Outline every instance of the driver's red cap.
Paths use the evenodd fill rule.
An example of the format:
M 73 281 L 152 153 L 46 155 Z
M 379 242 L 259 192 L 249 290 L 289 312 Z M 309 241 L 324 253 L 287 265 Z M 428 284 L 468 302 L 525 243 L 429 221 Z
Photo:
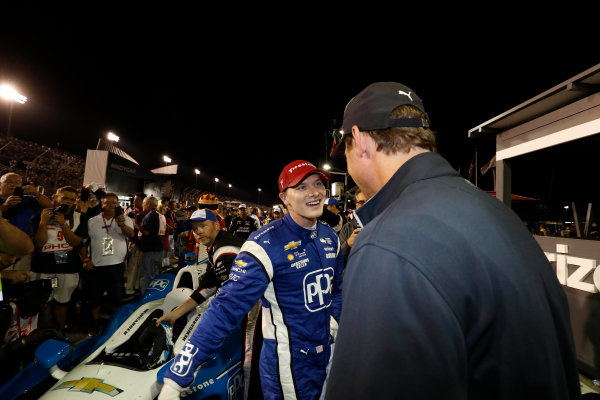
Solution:
M 331 175 L 323 169 L 315 167 L 312 163 L 302 160 L 297 160 L 285 166 L 279 178 L 278 183 L 280 192 L 284 192 L 287 188 L 296 186 L 304 180 L 309 174 L 319 174 L 323 182 L 331 180 Z

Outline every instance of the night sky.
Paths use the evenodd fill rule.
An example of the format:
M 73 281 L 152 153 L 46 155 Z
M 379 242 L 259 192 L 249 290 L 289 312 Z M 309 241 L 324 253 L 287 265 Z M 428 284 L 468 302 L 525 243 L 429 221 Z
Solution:
M 163 166 L 162 155 L 167 153 L 194 182 L 193 168 L 253 195 L 260 186 L 265 199 L 276 199 L 276 180 L 284 165 L 298 158 L 320 164 L 326 161 L 332 128 L 341 126 L 343 110 L 350 98 L 374 81 L 398 81 L 412 88 L 423 100 L 438 136 L 439 152 L 464 173 L 472 158 L 475 144 L 467 138 L 468 130 L 576 75 L 600 62 L 596 47 L 580 41 L 585 35 L 578 29 L 557 29 L 557 25 L 534 26 L 527 20 L 490 22 L 473 27 L 473 17 L 454 18 L 442 24 L 422 21 L 408 25 L 402 21 L 348 18 L 318 10 L 261 10 L 255 6 L 242 9 L 224 5 L 207 11 L 175 6 L 136 8 L 102 2 L 104 8 L 64 9 L 48 6 L 4 6 L 0 26 L 0 82 L 11 83 L 29 99 L 25 105 L 14 104 L 10 135 L 85 156 L 86 149 L 95 149 L 99 138 L 111 130 L 122 138 L 118 145 L 149 169 Z M 8 103 L 0 100 L 0 132 L 7 131 Z M 494 148 L 482 145 L 482 157 L 490 158 Z M 343 158 L 332 161 L 334 168 L 346 169 Z M 383 11 L 368 16 L 381 18 L 389 13 Z

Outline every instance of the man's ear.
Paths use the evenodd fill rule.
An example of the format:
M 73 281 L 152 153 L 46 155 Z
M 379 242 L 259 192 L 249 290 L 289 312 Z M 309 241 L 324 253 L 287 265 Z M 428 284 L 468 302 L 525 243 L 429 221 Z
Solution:
M 363 132 L 359 130 L 358 126 L 354 125 L 352 128 L 353 146 L 355 146 L 359 156 L 363 158 L 371 156 L 372 152 L 376 149 L 375 142 L 367 132 Z
M 285 190 L 284 192 L 279 193 L 279 197 L 285 206 L 288 207 L 289 203 L 288 205 L 287 198 Z

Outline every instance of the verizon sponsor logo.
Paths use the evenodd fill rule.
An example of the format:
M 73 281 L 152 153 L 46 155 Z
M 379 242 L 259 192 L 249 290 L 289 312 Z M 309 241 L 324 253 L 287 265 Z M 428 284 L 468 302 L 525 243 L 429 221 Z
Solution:
M 558 280 L 562 285 L 591 293 L 598 293 L 600 289 L 600 269 L 597 268 L 597 260 L 578 257 L 568 255 L 569 250 L 569 246 L 565 244 L 556 244 L 556 253 L 544 252 L 549 261 L 556 264 L 556 273 Z M 568 266 L 576 266 L 575 270 Z M 569 269 L 572 271 L 569 273 Z

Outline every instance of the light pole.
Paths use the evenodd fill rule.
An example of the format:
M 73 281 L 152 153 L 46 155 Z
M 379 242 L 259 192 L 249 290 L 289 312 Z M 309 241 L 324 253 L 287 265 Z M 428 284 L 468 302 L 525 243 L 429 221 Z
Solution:
M 11 121 L 12 117 L 13 107 L 14 102 L 18 103 L 23 104 L 27 101 L 27 97 L 20 94 L 12 87 L 7 84 L 0 86 L 0 96 L 4 97 L 5 99 L 9 101 L 9 110 L 7 132 L 7 136 L 10 136 Z
M 228 184 L 228 196 L 231 197 L 231 192 L 232 184 Z
M 217 183 L 219 182 L 219 178 L 215 177 L 214 180 L 215 181 L 214 188 L 215 196 L 217 192 Z
M 198 175 L 200 174 L 200 170 L 196 168 L 195 170 L 194 168 L 195 176 L 195 188 L 197 188 L 197 183 Z
M 340 172 L 333 171 L 331 166 L 329 164 L 325 164 L 324 163 L 323 168 L 331 174 L 338 175 L 343 175 L 344 177 L 344 192 L 343 196 L 344 200 L 344 211 L 348 210 L 347 209 L 347 201 L 348 203 L 347 195 L 348 189 L 347 187 L 348 173 L 343 171 L 337 170 Z
M 261 190 L 262 192 L 261 188 L 258 188 L 258 199 L 257 203 L 260 204 L 260 200 Z

